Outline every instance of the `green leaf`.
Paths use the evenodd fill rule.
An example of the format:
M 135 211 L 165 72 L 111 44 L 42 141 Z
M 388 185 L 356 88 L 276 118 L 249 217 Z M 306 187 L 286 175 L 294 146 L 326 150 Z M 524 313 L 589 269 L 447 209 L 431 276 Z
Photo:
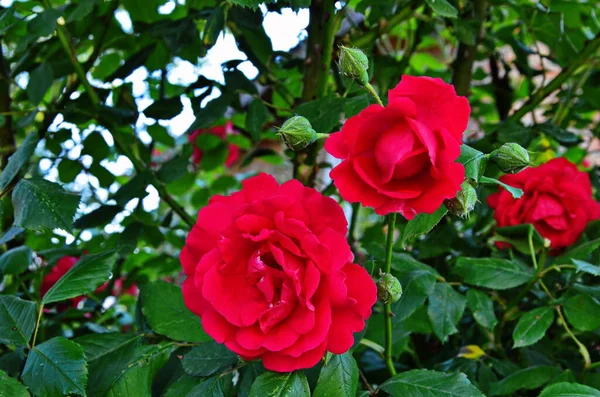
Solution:
M 180 97 L 176 97 L 167 99 L 158 100 L 143 110 L 144 116 L 155 119 L 169 120 L 177 116 L 183 111 L 183 106 Z
M 582 244 L 577 246 L 570 249 L 562 255 L 555 259 L 555 263 L 565 264 L 569 263 L 574 259 L 582 260 L 586 260 L 594 251 L 600 247 L 600 239 L 596 239 Z
M 457 18 L 458 12 L 455 7 L 446 0 L 424 0 L 431 8 L 435 13 L 441 17 L 448 18 Z
M 493 303 L 489 295 L 482 291 L 471 288 L 466 292 L 467 302 L 467 306 L 471 311 L 476 322 L 483 327 L 489 329 L 493 329 L 498 321 L 495 315 Z
M 347 119 L 356 115 L 364 109 L 371 104 L 371 95 L 367 93 L 363 93 L 365 94 L 358 95 L 351 98 L 347 98 L 344 102 L 344 112 L 346 119 Z
M 582 272 L 590 274 L 594 276 L 600 276 L 600 267 L 591 264 L 580 260 L 575 259 L 571 259 L 574 264 L 577 272 Z
M 194 348 L 183 357 L 182 365 L 186 373 L 195 376 L 210 376 L 237 363 L 238 361 L 238 356 L 229 350 L 226 346 L 213 341 L 202 344 Z
M 39 178 L 33 178 L 29 179 L 21 179 L 15 188 L 12 194 L 12 199 L 14 207 L 15 221 L 15 225 L 29 229 L 38 230 L 59 228 L 68 232 L 72 231 L 73 218 L 78 207 L 80 199 L 78 195 L 67 192 L 58 184 Z
M 27 31 L 37 38 L 52 35 L 56 28 L 57 19 L 62 16 L 61 12 L 54 8 L 50 8 L 38 14 L 32 19 L 28 22 Z
M 77 263 L 48 290 L 42 299 L 42 304 L 47 304 L 72 298 L 92 292 L 110 278 L 113 266 L 117 258 L 117 253 L 112 250 L 101 253 L 83 256 Z
M 33 332 L 35 324 L 35 304 L 29 301 L 25 301 L 13 296 L 5 295 L 0 295 L 0 343 L 8 345 L 27 345 Z
M 330 133 L 340 122 L 340 117 L 344 107 L 344 99 L 332 96 L 322 98 L 304 103 L 297 107 L 296 110 L 297 114 L 306 118 L 309 120 L 314 130 L 318 133 Z
M 16 379 L 10 377 L 6 375 L 4 371 L 0 370 L 0 397 L 29 397 L 30 395 L 25 386 Z
M 73 394 L 84 396 L 88 373 L 83 349 L 76 343 L 61 337 L 56 337 L 37 346 L 30 351 L 23 372 L 23 381 L 37 397 L 52 397 Z
M 147 131 L 153 139 L 155 141 L 158 143 L 161 143 L 167 146 L 171 147 L 175 145 L 174 138 L 171 136 L 166 128 L 157 123 L 147 127 Z
M 209 378 L 205 380 L 199 385 L 193 388 L 185 397 L 222 397 L 231 395 L 231 390 L 233 387 L 232 380 L 232 376 L 233 375 L 229 374 L 225 376 L 216 376 Z
M 437 283 L 428 298 L 429 300 L 428 314 L 434 334 L 443 342 L 447 342 L 448 336 L 459 332 L 456 327 L 462 316 L 466 305 L 466 298 L 454 290 L 451 286 L 446 283 Z
M 202 328 L 200 319 L 189 310 L 184 303 L 180 287 L 161 281 L 142 286 L 140 295 L 142 303 L 142 311 L 147 322 L 154 331 L 175 340 L 194 342 L 206 342 L 212 340 Z
M 231 100 L 230 95 L 221 95 L 221 96 L 208 102 L 205 107 L 196 112 L 195 113 L 196 118 L 189 130 L 192 131 L 199 129 L 207 128 L 214 124 L 219 119 L 223 116 Z
M 308 382 L 303 372 L 295 371 L 296 372 L 284 373 L 266 372 L 259 376 L 253 384 L 250 391 L 250 397 L 310 397 L 310 391 Z
M 394 397 L 467 397 L 485 397 L 480 391 L 471 384 L 465 374 L 458 372 L 448 374 L 435 371 L 418 369 L 405 372 L 396 375 L 382 384 L 380 388 Z
M 82 229 L 97 227 L 105 225 L 113 220 L 113 219 L 118 213 L 122 211 L 121 207 L 116 205 L 112 205 L 103 205 L 91 212 L 82 216 L 75 221 L 74 226 L 75 228 Z
M 553 384 L 543 389 L 539 397 L 600 397 L 600 391 L 591 387 L 579 384 L 573 383 L 562 382 Z
M 446 207 L 442 205 L 432 214 L 421 214 L 417 215 L 411 220 L 407 224 L 404 230 L 404 233 L 402 237 L 402 246 L 406 249 L 409 241 L 415 237 L 420 235 L 429 233 L 440 221 L 447 213 L 448 211 Z
M 265 369 L 260 361 L 255 361 L 250 363 L 242 369 L 242 374 L 239 382 L 239 386 L 238 397 L 249 397 L 251 387 L 254 382 L 261 374 L 265 372 Z
M 190 155 L 185 150 L 184 152 L 174 157 L 165 163 L 159 170 L 156 174 L 159 180 L 166 183 L 170 183 L 180 179 L 181 178 L 186 175 L 188 167 L 190 160 Z
M 24 232 L 24 228 L 12 226 L 0 239 L 0 245 L 6 244 L 7 242 L 11 241 L 22 233 Z
M 22 246 L 14 248 L 7 251 L 0 256 L 0 274 L 19 274 L 25 271 L 31 263 L 33 258 L 33 253 L 31 249 L 25 246 Z
M 135 362 L 135 352 L 141 338 L 140 336 L 134 336 L 118 333 L 103 333 L 86 335 L 73 340 L 80 345 L 84 350 L 87 361 L 89 373 L 87 385 L 87 390 L 88 396 L 104 396 L 109 389 L 112 383 L 126 370 L 130 363 Z
M 78 161 L 69 159 L 67 158 L 63 158 L 58 165 L 59 178 L 61 182 L 66 183 L 72 183 L 83 169 L 82 165 Z
M 26 165 L 33 154 L 38 143 L 39 139 L 37 132 L 31 132 L 25 139 L 13 155 L 9 158 L 8 163 L 0 175 L 0 191 L 4 191 L 6 188 L 18 174 L 21 169 Z
M 105 395 L 106 397 L 139 396 L 152 396 L 152 384 L 155 377 L 158 372 L 167 362 L 171 353 L 176 347 L 172 343 L 140 346 L 135 349 L 134 360 L 118 376 L 112 383 L 109 390 Z
M 143 199 L 148 194 L 146 190 L 149 184 L 150 184 L 151 176 L 148 172 L 143 171 L 143 172 L 137 174 L 117 191 L 112 198 L 117 202 L 117 204 L 123 207 L 131 200 L 135 198 Z
M 322 367 L 317 384 L 312 397 L 343 396 L 355 396 L 358 388 L 358 366 L 350 351 L 340 355 L 332 355 L 331 359 Z
M 494 241 L 497 241 L 509 243 L 514 248 L 520 252 L 529 255 L 531 251 L 529 242 L 531 238 L 533 251 L 537 253 L 544 247 L 544 239 L 535 228 L 532 224 L 522 224 L 520 225 L 504 227 L 495 229 Z
M 574 328 L 581 331 L 593 331 L 600 328 L 600 316 L 597 315 L 600 313 L 600 302 L 589 295 L 577 294 L 577 295 L 570 297 L 564 304 L 565 315 Z
M 252 138 L 256 143 L 260 138 L 260 134 L 268 116 L 268 111 L 265 105 L 258 99 L 254 99 L 250 104 L 246 116 L 246 129 L 250 134 Z
M 489 396 L 512 395 L 517 391 L 521 389 L 531 390 L 539 388 L 556 376 L 560 374 L 561 370 L 555 366 L 539 365 L 520 370 L 511 374 L 500 381 L 491 385 L 490 389 Z
M 399 280 L 403 288 L 403 293 L 400 299 L 396 303 L 392 304 L 393 320 L 394 326 L 401 324 L 402 321 L 414 313 L 420 307 L 422 307 L 426 299 L 432 292 L 436 282 L 436 278 L 441 277 L 437 271 L 429 266 L 418 261 L 406 254 L 393 254 L 392 261 L 393 273 Z
M 206 49 L 211 48 L 216 42 L 221 32 L 224 28 L 225 20 L 225 16 L 224 12 L 223 7 L 215 7 L 211 14 L 207 19 L 204 28 L 202 38 L 203 43 Z
M 480 183 L 484 184 L 493 185 L 497 185 L 502 187 L 507 190 L 511 194 L 514 199 L 518 199 L 522 197 L 524 193 L 522 189 L 513 187 L 506 184 L 496 179 L 491 178 L 483 176 L 482 176 L 479 181 Z
M 106 142 L 104 138 L 100 132 L 95 131 L 86 136 L 83 142 L 83 148 L 81 154 L 84 155 L 88 155 L 92 156 L 97 163 L 105 159 L 109 156 L 110 152 L 110 148 Z
M 549 135 L 557 141 L 564 146 L 571 146 L 576 145 L 581 142 L 582 138 L 564 129 L 557 125 L 553 124 L 549 122 L 544 123 L 535 125 L 533 128 L 533 131 L 540 132 Z
M 531 280 L 534 274 L 532 269 L 519 263 L 504 259 L 494 258 L 469 258 L 459 257 L 453 270 L 453 272 L 459 275 L 466 283 L 487 288 L 500 290 L 513 288 L 521 285 Z
M 30 100 L 34 106 L 37 106 L 43 99 L 47 91 L 52 85 L 54 77 L 54 73 L 51 64 L 47 62 L 43 62 L 35 69 L 30 73 L 29 80 L 26 91 Z
M 529 346 L 537 342 L 543 338 L 548 328 L 553 324 L 555 316 L 553 308 L 549 307 L 542 307 L 530 311 L 520 317 L 513 333 L 513 338 L 514 344 L 513 348 Z
M 459 158 L 455 161 L 464 165 L 465 171 L 465 177 L 470 178 L 477 182 L 479 181 L 485 171 L 487 163 L 487 155 L 467 145 L 463 144 L 461 147 L 461 153 Z
M 94 7 L 99 0 L 81 0 L 73 9 L 70 13 L 66 20 L 67 23 L 78 21 L 88 16 L 92 11 Z

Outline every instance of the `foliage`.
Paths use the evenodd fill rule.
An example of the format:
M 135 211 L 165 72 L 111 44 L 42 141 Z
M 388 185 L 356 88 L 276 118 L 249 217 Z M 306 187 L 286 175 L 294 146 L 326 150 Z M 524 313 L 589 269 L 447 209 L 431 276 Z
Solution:
M 600 92 L 600 5 L 596 2 L 459 0 L 314 0 L 268 1 L 244 0 L 158 1 L 43 0 L 39 2 L 17 1 L 0 9 L 0 220 L 0 396 L 368 396 L 600 396 L 600 286 L 600 221 L 590 222 L 576 244 L 556 253 L 531 224 L 496 229 L 487 197 L 502 185 L 518 198 L 524 191 L 501 183 L 502 169 L 514 171 L 524 165 L 525 151 L 518 166 L 500 167 L 490 154 L 506 143 L 517 143 L 528 151 L 527 160 L 536 165 L 562 155 L 590 174 L 596 200 L 600 186 L 598 159 Z M 185 305 L 181 294 L 182 274 L 178 257 L 197 213 L 211 197 L 239 190 L 243 179 L 265 169 L 283 182 L 293 177 L 339 201 L 350 219 L 349 239 L 357 261 L 377 280 L 385 269 L 386 235 L 390 236 L 391 274 L 399 280 L 403 291 L 397 303 L 376 304 L 365 332 L 356 335 L 353 350 L 340 355 L 327 354 L 316 367 L 289 373 L 266 372 L 259 361 L 245 361 L 208 336 L 197 317 Z M 471 118 L 458 161 L 464 165 L 468 184 L 476 189 L 479 203 L 464 219 L 441 207 L 434 213 L 387 223 L 372 210 L 343 202 L 328 176 L 333 160 L 321 151 L 324 142 L 311 135 L 308 146 L 295 152 L 287 149 L 276 132 L 291 116 L 303 116 L 319 137 L 338 130 L 345 121 L 376 101 L 368 89 L 383 97 L 405 74 L 438 77 L 454 85 L 458 94 L 469 98 Z M 277 49 L 267 31 L 269 17 L 289 14 L 287 8 L 310 14 L 309 25 L 291 50 Z M 352 74 L 340 73 L 342 48 L 362 50 L 367 56 L 351 66 L 368 68 L 368 83 L 352 81 Z M 243 55 L 218 64 L 216 76 L 206 71 L 218 48 L 231 38 Z M 81 258 L 42 296 L 39 286 L 63 257 Z M 218 134 L 228 120 L 235 132 Z M 232 147 L 241 154 L 230 165 Z M 189 139 L 194 130 L 210 131 Z

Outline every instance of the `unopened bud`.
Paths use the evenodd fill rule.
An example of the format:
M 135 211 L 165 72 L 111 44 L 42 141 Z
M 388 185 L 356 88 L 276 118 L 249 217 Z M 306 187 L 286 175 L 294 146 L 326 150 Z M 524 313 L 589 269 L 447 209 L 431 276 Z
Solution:
M 528 151 L 516 143 L 506 143 L 499 148 L 493 151 L 490 155 L 490 159 L 499 166 L 502 172 L 513 174 L 519 172 L 530 165 L 530 159 Z
M 319 134 L 313 129 L 309 121 L 305 118 L 301 116 L 294 116 L 286 121 L 278 131 L 284 141 L 289 148 L 295 151 L 301 150 L 314 142 L 319 138 Z
M 403 290 L 401 285 L 398 279 L 392 275 L 388 273 L 384 273 L 380 271 L 380 278 L 377 283 L 378 297 L 384 304 L 393 303 L 398 301 L 402 295 Z
M 369 82 L 368 73 L 369 61 L 367 57 L 360 49 L 341 46 L 340 63 L 340 69 L 342 74 L 346 77 L 354 80 L 361 85 L 365 85 Z
M 468 182 L 466 181 L 461 184 L 461 190 L 457 194 L 455 198 L 446 200 L 445 199 L 444 204 L 449 211 L 453 214 L 464 218 L 473 210 L 475 205 L 477 201 L 477 194 L 475 188 Z

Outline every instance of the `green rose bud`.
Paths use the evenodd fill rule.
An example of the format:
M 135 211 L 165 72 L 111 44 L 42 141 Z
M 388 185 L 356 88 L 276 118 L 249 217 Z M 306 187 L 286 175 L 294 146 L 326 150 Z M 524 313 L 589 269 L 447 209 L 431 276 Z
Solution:
M 341 46 L 340 65 L 341 73 L 346 77 L 354 80 L 361 85 L 367 85 L 369 80 L 367 71 L 369 66 L 369 62 L 367 57 L 360 49 Z
M 286 144 L 291 150 L 298 151 L 303 149 L 317 140 L 320 136 L 312 127 L 309 121 L 305 118 L 301 116 L 294 116 L 286 121 L 279 130 L 278 132 Z
M 530 165 L 530 157 L 528 151 L 516 143 L 506 143 L 499 148 L 493 151 L 490 155 L 490 159 L 500 167 L 503 172 L 513 174 L 519 172 Z
M 466 181 L 461 184 L 461 190 L 457 194 L 455 198 L 444 201 L 444 204 L 449 211 L 453 214 L 464 218 L 473 210 L 475 205 L 477 201 L 477 194 L 475 188 L 468 182 Z
M 393 303 L 398 301 L 402 295 L 403 290 L 401 285 L 398 279 L 392 275 L 388 273 L 383 273 L 380 269 L 380 278 L 377 283 L 378 297 L 384 304 Z

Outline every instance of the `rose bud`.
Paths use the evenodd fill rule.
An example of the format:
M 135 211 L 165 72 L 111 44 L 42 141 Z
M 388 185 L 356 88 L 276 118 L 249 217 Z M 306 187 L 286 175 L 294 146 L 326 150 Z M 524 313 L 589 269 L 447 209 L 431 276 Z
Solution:
M 490 155 L 490 159 L 499 166 L 502 172 L 512 174 L 517 173 L 524 169 L 530 165 L 530 159 L 528 151 L 516 143 L 511 142 L 503 145 L 499 148 L 493 151 Z
M 393 303 L 397 302 L 401 297 L 403 292 L 402 287 L 398 279 L 392 275 L 388 273 L 383 273 L 380 269 L 380 278 L 377 283 L 377 287 L 378 297 L 384 304 Z
M 284 141 L 289 148 L 294 151 L 298 151 L 303 149 L 315 142 L 318 138 L 329 136 L 326 134 L 318 134 L 307 119 L 301 116 L 294 116 L 286 121 L 278 131 Z
M 369 62 L 367 57 L 360 49 L 341 46 L 340 64 L 339 64 L 341 72 L 344 76 L 353 80 L 354 80 L 361 85 L 367 85 L 369 80 L 367 70 L 368 70 Z
M 477 194 L 475 189 L 469 182 L 465 181 L 461 186 L 461 190 L 457 194 L 455 198 L 444 201 L 444 204 L 449 211 L 450 212 L 455 215 L 464 218 L 473 210 L 475 205 L 477 201 Z

